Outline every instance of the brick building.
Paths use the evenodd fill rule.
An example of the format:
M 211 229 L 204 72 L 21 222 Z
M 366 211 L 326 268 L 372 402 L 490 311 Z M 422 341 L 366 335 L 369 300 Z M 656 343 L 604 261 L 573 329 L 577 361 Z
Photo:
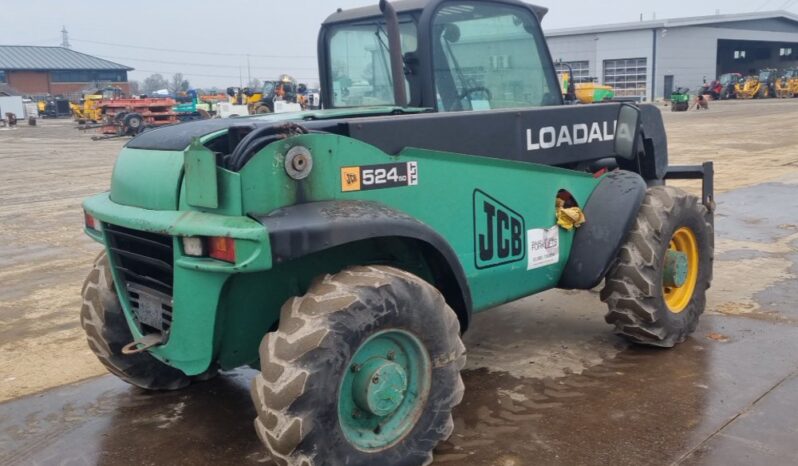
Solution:
M 34 96 L 51 95 L 63 95 L 71 98 L 87 87 L 110 84 L 121 89 L 127 94 L 129 90 L 127 74 L 133 68 L 61 47 L 43 46 L 12 46 L 0 45 L 0 84 L 4 84 L 21 94 Z

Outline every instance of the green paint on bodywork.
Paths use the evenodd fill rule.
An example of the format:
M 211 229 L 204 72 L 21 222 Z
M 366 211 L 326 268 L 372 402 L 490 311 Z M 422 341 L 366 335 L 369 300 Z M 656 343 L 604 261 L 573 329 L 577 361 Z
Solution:
M 555 226 L 555 199 L 560 188 L 569 191 L 580 206 L 584 205 L 599 181 L 589 174 L 549 166 L 411 148 L 406 149 L 396 156 L 387 155 L 373 146 L 342 136 L 313 134 L 295 137 L 266 147 L 241 170 L 244 212 L 264 214 L 294 203 L 327 200 L 361 200 L 379 202 L 411 215 L 441 234 L 455 251 L 465 271 L 471 287 L 474 310 L 478 311 L 555 286 L 570 252 L 573 231 L 559 230 L 559 261 L 555 264 L 527 271 L 527 252 L 525 246 L 522 260 L 496 267 L 477 269 L 475 258 L 473 200 L 475 191 L 479 190 L 502 203 L 524 218 L 526 230 Z M 370 165 L 414 161 L 418 163 L 418 184 L 414 186 L 347 192 L 341 190 L 341 167 Z M 296 143 L 308 147 L 313 155 L 314 168 L 306 180 L 296 181 L 285 175 L 284 154 Z
M 176 210 L 178 203 L 179 188 L 183 171 L 184 158 L 182 152 L 133 149 L 123 148 L 118 156 L 114 167 L 111 184 L 111 199 L 118 204 L 154 210 Z
M 219 206 L 216 158 L 215 154 L 201 144 L 197 137 L 184 153 L 185 189 L 187 203 L 193 206 L 215 209 Z
M 338 392 L 338 414 L 340 427 L 348 441 L 361 450 L 380 450 L 397 442 L 414 426 L 419 413 L 427 400 L 431 382 L 431 362 L 423 344 L 414 336 L 404 330 L 389 330 L 376 333 L 362 343 L 351 359 L 349 370 L 344 371 Z
M 216 166 L 218 205 L 214 208 L 189 204 L 186 184 L 193 171 L 182 177 L 184 153 L 124 149 L 115 168 L 112 191 L 86 200 L 83 207 L 102 222 L 175 236 L 229 236 L 235 238 L 237 262 L 233 265 L 213 259 L 184 256 L 180 239 L 175 239 L 174 322 L 167 344 L 152 350 L 153 354 L 191 375 L 203 372 L 213 360 L 226 369 L 256 362 L 258 345 L 264 334 L 276 327 L 281 305 L 290 297 L 303 294 L 313 278 L 354 264 L 393 264 L 431 281 L 433 276 L 418 245 L 389 238 L 335 248 L 286 263 L 273 264 L 269 237 L 265 227 L 251 217 L 298 203 L 334 200 L 357 200 L 378 202 L 416 218 L 444 237 L 456 255 L 468 281 L 474 312 L 556 286 L 569 255 L 574 231 L 558 230 L 558 262 L 529 270 L 526 231 L 555 226 L 555 200 L 559 189 L 568 190 L 582 207 L 600 180 L 588 174 L 536 164 L 409 148 L 396 155 L 386 154 L 377 148 L 350 138 L 328 134 L 305 134 L 274 143 L 259 151 L 238 174 Z M 524 222 L 523 251 L 513 262 L 485 261 L 486 267 L 477 269 L 475 232 L 485 232 L 486 225 L 475 225 L 475 191 L 486 194 L 517 214 Z M 417 185 L 343 193 L 341 167 L 415 162 L 419 171 Z M 286 151 L 299 143 L 311 150 L 314 168 L 306 179 L 298 181 L 287 176 L 284 164 Z M 128 304 L 122 303 L 129 320 L 133 317 Z

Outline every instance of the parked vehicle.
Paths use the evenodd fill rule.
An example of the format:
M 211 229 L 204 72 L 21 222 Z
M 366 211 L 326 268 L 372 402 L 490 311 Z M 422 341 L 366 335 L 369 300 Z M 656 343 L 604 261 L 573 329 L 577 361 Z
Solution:
M 120 150 L 109 191 L 84 200 L 86 234 L 104 245 L 83 287 L 81 321 L 93 351 L 111 372 L 131 384 L 150 390 L 178 389 L 213 376 L 218 370 L 248 365 L 261 368 L 251 388 L 256 413 L 255 430 L 276 463 L 295 465 L 428 465 L 434 447 L 453 433 L 452 409 L 462 400 L 465 351 L 461 335 L 474 323 L 473 314 L 554 287 L 589 290 L 605 281 L 600 297 L 608 306 L 607 322 L 632 342 L 661 347 L 675 346 L 695 330 L 712 276 L 713 244 L 712 165 L 669 167 L 664 127 L 658 107 L 615 103 L 565 107 L 539 20 L 547 10 L 515 0 L 449 0 L 382 2 L 378 6 L 335 12 L 321 25 L 319 67 L 324 110 L 184 123 L 141 134 Z M 665 184 L 676 177 L 703 180 L 701 198 Z M 509 56 L 495 66 L 478 68 L 488 48 L 497 56 Z M 373 104 L 353 108 L 353 101 Z

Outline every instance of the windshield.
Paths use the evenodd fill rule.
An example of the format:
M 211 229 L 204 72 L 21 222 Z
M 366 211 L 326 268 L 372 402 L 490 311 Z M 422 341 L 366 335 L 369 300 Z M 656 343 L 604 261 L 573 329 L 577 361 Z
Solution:
M 536 19 L 530 11 L 524 8 L 506 5 L 465 1 L 460 3 L 449 3 L 438 11 L 433 21 L 433 53 L 435 85 L 438 99 L 438 109 L 443 111 L 474 110 L 552 105 L 560 103 L 560 90 L 548 56 L 545 42 Z
M 387 37 L 384 24 L 375 20 L 374 22 L 341 25 L 332 30 L 329 41 L 330 62 L 333 90 L 333 106 L 338 107 L 348 107 L 378 105 L 394 105 L 394 100 Z M 417 47 L 417 29 L 414 22 L 400 19 L 400 34 L 403 53 L 414 52 Z

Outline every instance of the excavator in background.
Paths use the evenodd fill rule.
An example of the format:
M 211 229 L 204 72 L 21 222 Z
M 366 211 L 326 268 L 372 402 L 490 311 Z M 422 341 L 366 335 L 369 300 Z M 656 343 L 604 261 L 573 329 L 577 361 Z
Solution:
M 256 91 L 249 87 L 227 87 L 226 92 L 229 97 L 229 103 L 238 106 L 246 106 L 248 110 L 248 113 L 255 113 L 254 110 L 261 101 L 264 95 L 260 91 Z
M 777 70 L 768 68 L 769 69 L 763 69 L 756 75 L 750 75 L 744 78 L 740 78 L 734 87 L 737 98 L 743 99 L 764 98 L 776 97 L 776 90 L 775 86 Z
M 774 82 L 776 96 L 781 98 L 798 97 L 798 69 L 788 69 L 782 71 L 779 76 Z
M 102 110 L 99 105 L 101 101 L 108 101 L 122 98 L 124 94 L 120 88 L 110 87 L 88 89 L 84 91 L 79 103 L 70 102 L 69 106 L 74 120 L 80 124 L 93 123 L 99 123 L 103 118 Z
M 759 97 L 762 98 L 772 98 L 777 96 L 775 84 L 779 73 L 777 69 L 771 68 L 760 69 L 759 76 L 759 80 L 762 85 Z
M 718 97 L 721 100 L 732 99 L 736 97 L 735 89 L 735 85 L 743 76 L 739 73 L 726 73 L 721 75 L 718 79 L 720 86 L 720 91 Z
M 191 121 L 201 119 L 209 119 L 216 112 L 214 100 L 204 100 L 199 94 L 196 89 L 189 89 L 186 93 L 174 97 L 177 103 L 171 109 L 178 114 L 178 120 L 182 122 L 187 121 Z
M 299 111 L 307 108 L 307 87 L 303 84 L 297 84 L 296 79 L 284 73 L 277 80 L 265 81 L 261 90 L 257 90 L 247 87 L 242 88 L 236 87 L 227 87 L 227 93 L 230 97 L 230 103 L 235 106 L 246 106 L 247 114 L 281 113 Z M 237 114 L 242 114 L 244 109 L 238 109 Z
M 708 83 L 704 79 L 704 84 L 699 90 L 699 95 L 706 95 L 710 96 L 712 100 L 725 100 L 735 98 L 735 85 L 744 77 L 738 73 L 726 73 L 719 76 L 719 78 Z
M 734 90 L 735 94 L 738 99 L 751 99 L 759 97 L 761 91 L 763 86 L 757 75 L 750 75 L 745 77 L 740 77 L 734 86 Z

